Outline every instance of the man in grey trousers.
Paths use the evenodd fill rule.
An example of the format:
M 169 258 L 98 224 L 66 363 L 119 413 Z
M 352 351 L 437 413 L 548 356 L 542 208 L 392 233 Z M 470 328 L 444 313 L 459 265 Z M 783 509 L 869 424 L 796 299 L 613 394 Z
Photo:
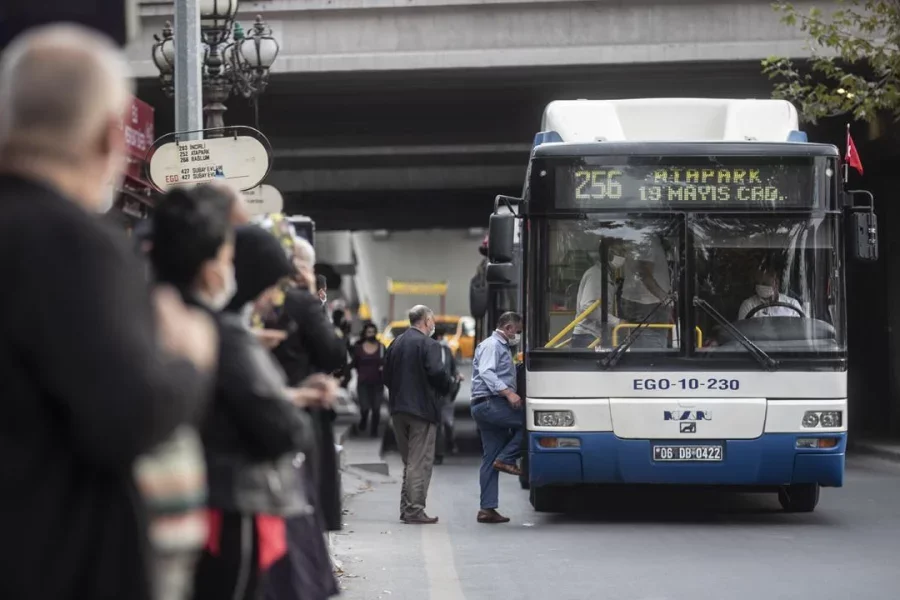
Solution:
M 451 390 L 453 380 L 443 366 L 440 344 L 431 338 L 435 329 L 434 312 L 424 305 L 418 305 L 409 310 L 410 328 L 395 340 L 388 349 L 385 360 L 384 379 L 389 391 L 389 404 L 395 435 L 404 465 L 404 473 L 401 494 L 401 521 L 408 524 L 433 524 L 438 522 L 438 517 L 429 517 L 425 512 L 427 494 L 434 463 L 437 428 L 441 422 L 441 398 Z

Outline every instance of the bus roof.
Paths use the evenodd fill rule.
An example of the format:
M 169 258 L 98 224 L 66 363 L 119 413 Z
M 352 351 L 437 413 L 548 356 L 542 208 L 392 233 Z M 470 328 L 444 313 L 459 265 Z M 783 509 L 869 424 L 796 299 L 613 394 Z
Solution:
M 814 156 L 839 157 L 839 150 L 832 144 L 807 143 L 713 142 L 678 143 L 670 142 L 594 142 L 592 143 L 545 143 L 536 147 L 533 154 L 535 158 L 550 157 L 621 156 L 774 156 L 812 157 Z
M 678 142 L 749 141 L 768 142 L 807 141 L 799 130 L 799 121 L 796 109 L 790 102 L 782 100 L 748 100 L 681 98 L 656 98 L 649 99 L 554 101 L 545 108 L 542 125 L 543 139 L 536 140 L 535 145 L 546 142 L 581 143 L 602 142 Z

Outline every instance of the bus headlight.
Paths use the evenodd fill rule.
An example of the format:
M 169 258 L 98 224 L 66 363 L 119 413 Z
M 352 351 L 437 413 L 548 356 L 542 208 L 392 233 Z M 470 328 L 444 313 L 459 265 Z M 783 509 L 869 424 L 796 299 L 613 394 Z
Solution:
M 534 416 L 534 422 L 535 426 L 544 427 L 570 427 L 574 426 L 574 412 L 567 410 L 560 411 L 535 411 Z
M 827 411 L 820 414 L 820 423 L 822 427 L 830 428 L 842 426 L 842 412 L 838 411 Z
M 802 420 L 802 427 L 807 428 L 814 428 L 819 426 L 825 428 L 842 427 L 842 411 L 807 411 Z

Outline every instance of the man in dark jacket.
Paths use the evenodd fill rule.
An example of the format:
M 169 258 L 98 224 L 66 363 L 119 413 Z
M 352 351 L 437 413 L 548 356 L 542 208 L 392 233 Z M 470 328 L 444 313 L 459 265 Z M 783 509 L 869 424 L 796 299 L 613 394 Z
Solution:
M 408 524 L 431 524 L 439 522 L 437 517 L 429 517 L 425 512 L 426 500 L 434 463 L 436 435 L 440 419 L 441 398 L 451 390 L 452 379 L 442 365 L 440 344 L 431 338 L 435 330 L 434 313 L 427 306 L 417 305 L 409 311 L 410 328 L 394 341 L 388 349 L 384 370 L 386 384 L 390 392 L 389 405 L 395 434 L 404 465 L 404 474 L 401 495 L 401 521 Z
M 91 214 L 108 208 L 114 180 L 125 160 L 125 142 L 120 120 L 130 99 L 125 58 L 99 35 L 71 26 L 55 26 L 27 34 L 5 49 L 0 67 L 0 335 L 0 393 L 5 411 L 0 426 L 0 482 L 0 528 L 7 542 L 0 554 L 0 598 L 109 599 L 147 600 L 150 596 L 145 509 L 134 485 L 134 460 L 154 447 L 201 410 L 211 372 L 215 370 L 216 338 L 212 320 L 185 308 L 173 290 L 156 297 L 157 323 L 141 266 L 122 235 L 107 230 Z

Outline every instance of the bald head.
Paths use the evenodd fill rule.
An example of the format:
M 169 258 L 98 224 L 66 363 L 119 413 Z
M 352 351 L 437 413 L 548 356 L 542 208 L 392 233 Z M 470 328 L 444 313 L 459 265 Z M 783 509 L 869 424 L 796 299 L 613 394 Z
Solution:
M 52 25 L 33 29 L 19 36 L 9 45 L 0 58 L 0 151 L 11 157 L 26 157 L 31 162 L 67 164 L 82 178 L 79 186 L 70 181 L 66 190 L 88 205 L 100 201 L 97 197 L 124 166 L 124 135 L 119 124 L 132 94 L 128 65 L 122 53 L 103 34 L 75 25 Z
M 103 35 L 75 25 L 52 25 L 35 29 L 16 38 L 3 54 L 0 69 L 0 144 L 17 135 L 22 135 L 71 144 L 69 148 L 74 149 L 88 138 L 96 136 L 109 119 L 123 115 L 131 94 L 128 65 L 120 52 Z

